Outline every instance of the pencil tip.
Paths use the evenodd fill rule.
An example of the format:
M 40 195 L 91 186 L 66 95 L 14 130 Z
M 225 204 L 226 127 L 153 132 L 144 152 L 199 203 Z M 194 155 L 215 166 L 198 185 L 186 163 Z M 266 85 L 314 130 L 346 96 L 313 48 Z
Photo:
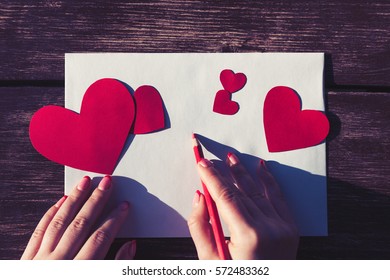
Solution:
M 192 133 L 192 136 L 193 146 L 198 146 L 199 142 L 198 144 L 198 141 L 196 137 L 196 134 Z

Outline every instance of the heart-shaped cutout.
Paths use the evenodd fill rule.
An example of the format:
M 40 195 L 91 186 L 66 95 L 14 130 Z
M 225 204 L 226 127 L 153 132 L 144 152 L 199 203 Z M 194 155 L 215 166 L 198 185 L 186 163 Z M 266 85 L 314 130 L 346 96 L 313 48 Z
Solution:
M 265 133 L 269 152 L 279 152 L 305 148 L 319 144 L 324 141 L 329 131 L 329 123 L 327 117 L 323 112 L 314 110 L 301 110 L 301 102 L 297 93 L 291 88 L 283 86 L 278 86 L 271 89 L 267 95 L 264 104 L 263 117 Z
M 213 110 L 214 112 L 226 115 L 233 115 L 237 113 L 239 109 L 239 106 L 237 102 L 231 100 L 232 96 L 232 95 L 229 91 L 225 90 L 219 90 L 216 94 L 214 101 Z
M 33 116 L 30 123 L 30 137 L 32 144 L 37 151 L 50 160 L 65 165 L 82 170 L 112 175 L 134 120 L 135 112 L 135 105 L 132 97 L 126 86 L 116 79 L 101 79 L 90 85 L 83 97 L 80 114 L 65 108 L 57 106 L 46 106 L 37 111 Z
M 226 69 L 220 72 L 220 79 L 222 86 L 223 84 L 224 89 L 232 93 L 236 92 L 244 87 L 247 81 L 246 75 L 242 73 L 235 73 L 231 70 L 230 69 Z
M 165 128 L 165 119 L 164 112 L 163 101 L 159 92 L 153 86 L 145 85 L 140 87 L 135 91 L 134 96 L 135 101 L 136 105 L 136 117 L 134 127 L 134 134 L 144 134 L 153 132 L 161 130 Z

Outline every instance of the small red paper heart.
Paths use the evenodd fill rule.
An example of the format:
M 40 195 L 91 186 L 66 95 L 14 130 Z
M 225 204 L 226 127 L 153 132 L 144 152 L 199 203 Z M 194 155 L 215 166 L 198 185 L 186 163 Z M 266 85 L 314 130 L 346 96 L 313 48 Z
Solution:
M 278 86 L 271 89 L 267 95 L 264 104 L 263 116 L 265 133 L 269 152 L 279 152 L 304 148 L 319 144 L 324 141 L 329 131 L 329 123 L 326 115 L 322 112 L 314 110 L 301 110 L 301 103 L 298 94 L 291 88 L 282 86 Z
M 243 88 L 247 81 L 245 74 L 241 73 L 237 73 L 235 74 L 232 70 L 228 69 L 224 69 L 220 74 L 220 80 L 225 90 L 230 91 L 228 92 L 233 93 Z
M 214 112 L 226 115 L 233 115 L 237 113 L 239 109 L 239 107 L 238 103 L 231 100 L 232 96 L 232 95 L 229 91 L 225 90 L 219 90 L 216 94 L 214 101 L 213 110 Z
M 163 129 L 165 126 L 165 120 L 163 102 L 159 92 L 152 86 L 145 85 L 140 87 L 135 91 L 134 95 L 136 106 L 136 117 L 134 127 L 134 134 L 143 134 L 157 131 Z
M 135 116 L 135 106 L 132 96 L 125 86 L 120 81 L 113 79 L 102 79 L 93 83 L 87 90 L 83 98 L 80 114 L 65 108 L 57 106 L 46 106 L 37 111 L 33 116 L 30 123 L 30 137 L 32 144 L 37 151 L 47 158 L 55 162 L 75 168 L 88 171 L 106 174 L 112 174 L 127 138 Z

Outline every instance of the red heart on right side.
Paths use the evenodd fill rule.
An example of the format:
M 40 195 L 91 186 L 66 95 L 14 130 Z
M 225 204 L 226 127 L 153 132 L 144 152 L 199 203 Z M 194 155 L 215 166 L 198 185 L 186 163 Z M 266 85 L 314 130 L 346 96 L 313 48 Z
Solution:
M 265 133 L 269 152 L 279 152 L 304 148 L 317 145 L 324 141 L 329 131 L 329 122 L 326 116 L 323 112 L 314 110 L 301 110 L 301 102 L 298 94 L 291 88 L 283 86 L 278 86 L 271 89 L 268 93 L 264 102 L 263 117 Z

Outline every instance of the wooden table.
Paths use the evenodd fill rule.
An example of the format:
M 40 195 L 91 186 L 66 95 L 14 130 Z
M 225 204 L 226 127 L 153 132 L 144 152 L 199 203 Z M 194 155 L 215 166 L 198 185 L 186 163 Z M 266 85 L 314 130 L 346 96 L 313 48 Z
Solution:
M 326 52 L 325 84 L 327 111 L 331 124 L 331 132 L 327 140 L 328 180 L 329 237 L 302 237 L 298 258 L 303 259 L 390 259 L 390 253 L 390 166 L 389 162 L 390 152 L 390 4 L 389 0 L 371 1 L 354 0 L 304 1 L 197 1 L 193 0 L 129 1 L 112 0 L 108 1 L 31 1 L 3 0 L 0 6 L 0 198 L 0 259 L 18 259 L 38 221 L 49 206 L 63 194 L 64 176 L 63 167 L 45 159 L 34 150 L 29 141 L 28 128 L 31 115 L 42 106 L 50 104 L 64 105 L 64 53 L 69 52 Z M 196 253 L 191 239 L 138 239 L 137 259 L 195 259 Z M 123 240 L 118 240 L 113 244 L 112 253 Z

